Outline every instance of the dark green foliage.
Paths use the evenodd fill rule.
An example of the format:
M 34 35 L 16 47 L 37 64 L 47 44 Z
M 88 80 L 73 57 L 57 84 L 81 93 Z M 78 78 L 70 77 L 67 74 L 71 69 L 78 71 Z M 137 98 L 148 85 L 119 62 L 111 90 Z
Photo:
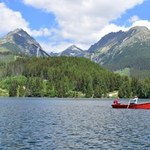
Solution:
M 12 96 L 22 96 L 20 97 L 25 96 L 25 85 L 27 80 L 26 77 L 22 76 L 14 76 L 16 77 L 11 77 L 7 78 L 4 80 L 2 80 L 1 84 L 5 87 L 2 87 L 9 90 L 9 95 Z
M 17 96 L 18 82 L 16 80 L 12 80 L 12 81 L 9 88 L 9 96 Z
M 148 78 L 140 82 L 140 90 L 139 88 L 140 93 L 140 97 L 145 98 L 150 98 L 150 78 Z
M 126 76 L 122 76 L 113 73 L 104 69 L 97 64 L 94 63 L 89 60 L 84 58 L 64 57 L 52 57 L 48 58 L 19 58 L 14 62 L 9 64 L 1 63 L 0 67 L 3 68 L 1 72 L 2 77 L 0 83 L 0 88 L 4 89 L 9 90 L 9 96 L 25 96 L 44 97 L 42 96 L 51 97 L 92 97 L 97 98 L 106 97 L 109 92 L 118 91 L 120 97 L 124 98 L 128 98 L 136 95 L 142 98 L 150 98 L 150 79 L 140 80 L 136 78 L 130 78 Z
M 103 93 L 102 92 L 102 88 L 100 86 L 96 85 L 94 92 L 94 98 L 101 98 Z
M 133 95 L 138 95 L 140 91 L 140 87 L 141 87 L 139 80 L 135 78 L 132 78 L 131 83 L 132 96 Z
M 119 89 L 119 94 L 118 92 L 119 97 L 125 98 L 134 97 L 136 95 L 140 98 L 150 98 L 150 78 L 147 78 L 143 80 L 141 80 L 134 78 L 128 79 L 130 78 L 126 77 L 122 80 L 122 83 Z
M 93 80 L 91 76 L 90 76 L 88 77 L 87 78 L 86 85 L 85 90 L 86 88 L 85 93 L 87 98 L 89 98 L 93 96 L 93 88 L 92 81 L 93 83 L 92 79 Z
M 131 88 L 131 84 L 129 78 L 127 77 L 125 77 L 122 82 L 121 86 L 119 88 L 118 96 L 122 98 L 125 97 L 123 98 L 127 98 L 131 97 L 131 92 L 132 92 Z
M 121 52 L 121 53 L 116 54 L 114 58 L 108 60 L 106 64 L 104 64 L 104 68 L 105 67 L 113 71 L 125 69 L 123 68 L 129 68 L 131 69 L 130 73 L 130 77 L 134 77 L 143 79 L 150 76 L 150 44 L 148 43 L 142 43 L 141 45 L 141 41 L 138 43 L 136 43 L 131 46 L 124 47 Z
M 57 97 L 98 97 L 107 96 L 107 93 L 117 89 L 120 85 L 120 76 L 106 70 L 101 67 L 97 64 L 89 60 L 84 58 L 66 57 L 60 57 L 38 58 L 20 58 L 18 57 L 16 61 L 7 65 L 5 71 L 6 76 L 17 76 L 19 75 L 27 80 L 23 84 L 19 81 L 15 79 L 13 82 L 6 84 L 9 86 L 10 96 L 31 96 L 42 97 L 40 96 Z

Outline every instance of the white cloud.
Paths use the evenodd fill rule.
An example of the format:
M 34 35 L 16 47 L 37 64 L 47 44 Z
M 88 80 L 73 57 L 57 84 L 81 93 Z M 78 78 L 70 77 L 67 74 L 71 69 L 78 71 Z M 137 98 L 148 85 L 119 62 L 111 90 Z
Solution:
M 150 21 L 146 20 L 137 20 L 139 21 L 135 21 L 132 25 L 132 27 L 137 26 L 146 26 L 150 31 Z
M 84 45 L 89 46 L 98 40 L 104 33 L 104 31 L 112 31 L 117 29 L 121 29 L 121 27 L 118 27 L 112 24 L 109 24 L 111 21 L 121 17 L 122 14 L 126 12 L 126 10 L 130 9 L 142 3 L 143 3 L 144 0 L 116 0 L 112 2 L 112 0 L 74 0 L 42 0 L 24 0 L 24 4 L 30 5 L 39 9 L 45 10 L 47 12 L 52 13 L 54 14 L 59 25 L 58 37 L 59 36 L 63 38 L 61 39 L 71 39 L 74 43 L 78 43 L 80 45 Z M 107 28 L 109 27 L 113 27 L 111 29 Z
M 57 53 L 62 51 L 64 50 L 71 45 L 74 44 L 80 48 L 85 49 L 83 50 L 87 50 L 91 44 L 94 44 L 96 42 L 102 37 L 107 34 L 111 32 L 116 32 L 122 30 L 122 31 L 126 31 L 130 29 L 131 27 L 138 26 L 146 26 L 150 31 L 150 21 L 146 20 L 138 20 L 134 22 L 133 22 L 131 26 L 129 27 L 122 26 L 118 26 L 114 24 L 108 24 L 104 26 L 105 27 L 101 29 L 100 32 L 96 33 L 95 32 L 95 36 L 97 39 L 91 43 L 90 39 L 90 37 L 88 42 L 78 42 L 79 41 L 75 42 L 76 41 L 72 42 L 69 42 L 63 41 L 62 37 L 58 37 L 59 33 L 57 33 L 57 30 L 53 30 L 56 35 L 51 37 L 53 38 L 47 42 L 40 42 L 40 43 L 44 50 L 46 50 L 48 52 L 57 52 Z M 39 36 L 43 34 L 40 34 L 35 34 L 36 36 L 40 35 Z M 32 34 L 34 34 L 35 33 L 33 31 Z M 34 31 L 36 32 L 38 33 L 38 31 Z M 84 41 L 84 39 L 82 40 Z
M 17 28 L 21 28 L 28 32 L 30 35 L 35 37 L 38 36 L 49 36 L 53 34 L 53 33 L 57 31 L 55 29 L 41 28 L 38 30 L 33 30 L 29 28 L 29 24 L 30 25 L 23 17 L 21 13 L 22 12 L 15 11 L 7 7 L 4 3 L 0 3 L 0 35 L 6 34 L 8 32 L 15 30 Z
M 4 3 L 0 3 L 0 34 L 2 34 L 8 32 L 17 28 L 22 28 L 27 30 L 28 24 L 28 22 L 24 19 L 23 18 L 20 12 L 11 10 L 12 9 L 7 8 L 5 4 Z
M 128 21 L 132 23 L 136 22 L 137 21 L 141 19 L 137 16 L 135 15 L 131 17 Z
M 132 18 L 132 22 L 131 26 L 128 27 L 124 26 L 118 26 L 114 24 L 110 24 L 106 25 L 102 30 L 101 28 L 101 31 L 99 35 L 100 38 L 107 34 L 111 32 L 116 32 L 122 30 L 122 31 L 126 31 L 133 27 L 138 26 L 144 26 L 148 28 L 150 31 L 150 21 L 146 20 L 140 20 L 138 16 L 134 17 L 135 16 L 132 17 L 128 20 L 130 23 L 130 19 Z
M 58 44 L 52 42 L 46 43 L 48 42 L 40 42 L 41 45 L 44 50 L 49 53 L 50 52 L 54 52 L 58 53 L 64 50 L 68 47 L 70 46 L 70 42 L 68 42 L 62 41 Z
M 31 35 L 36 36 L 34 37 L 45 36 L 48 37 L 46 36 L 51 36 L 56 32 L 58 31 L 55 29 L 41 28 L 38 30 L 32 30 L 28 29 L 28 33 Z
M 66 48 L 71 44 L 75 44 L 83 49 L 87 49 L 92 44 L 98 41 L 101 37 L 110 32 L 115 32 L 121 30 L 125 30 L 129 29 L 124 26 L 118 26 L 111 23 L 111 21 L 117 19 L 129 9 L 133 8 L 137 5 L 142 4 L 144 0 L 116 0 L 112 2 L 112 0 L 74 0 L 76 1 L 70 0 L 29 0 L 23 0 L 25 4 L 30 5 L 34 7 L 55 15 L 56 20 L 58 24 L 57 28 L 41 28 L 37 30 L 30 28 L 30 24 L 25 20 L 20 12 L 12 10 L 5 5 L 4 3 L 0 3 L 0 34 L 8 32 L 17 28 L 22 28 L 28 32 L 31 36 L 36 37 L 40 37 L 45 36 L 49 39 L 49 43 L 42 42 L 40 43 L 46 51 L 60 51 Z M 131 26 L 139 25 L 143 25 L 150 27 L 149 21 L 141 20 L 136 15 L 127 20 L 134 24 Z
M 118 26 L 114 24 L 109 24 L 105 26 L 101 31 L 99 35 L 101 37 L 102 37 L 107 34 L 111 32 L 116 32 L 122 30 L 123 31 L 127 31 L 129 28 L 122 26 Z

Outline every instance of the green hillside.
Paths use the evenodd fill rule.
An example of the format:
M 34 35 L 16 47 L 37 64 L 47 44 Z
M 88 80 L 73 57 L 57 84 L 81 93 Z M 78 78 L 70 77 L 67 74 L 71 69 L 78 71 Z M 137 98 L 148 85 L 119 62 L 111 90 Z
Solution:
M 15 62 L 7 63 L 0 63 L 1 70 L 0 75 L 0 95 L 18 96 L 23 97 L 21 96 L 44 97 L 86 97 L 88 98 L 92 97 L 96 98 L 107 97 L 115 94 L 115 96 L 119 95 L 119 97 L 126 98 L 133 97 L 131 96 L 137 95 L 142 98 L 150 98 L 150 78 L 148 78 L 141 80 L 134 78 L 130 78 L 126 76 L 120 76 L 119 74 L 115 74 L 101 67 L 97 64 L 89 60 L 84 58 L 68 57 L 59 57 L 37 58 L 29 57 L 31 58 L 25 58 L 17 57 Z M 123 70 L 127 74 L 133 70 L 125 69 L 127 70 Z
M 1 88 L 4 89 L 9 90 L 9 96 L 37 96 L 60 97 L 103 97 L 107 96 L 107 93 L 111 92 L 118 89 L 122 81 L 120 76 L 104 69 L 97 64 L 89 60 L 84 58 L 66 57 L 51 57 L 47 58 L 19 58 L 14 62 L 12 62 L 6 66 L 5 70 L 3 70 L 3 77 L 1 81 Z
M 20 49 L 19 48 L 16 44 L 15 44 L 7 42 L 7 43 L 2 44 L 1 46 L 4 47 L 9 50 L 14 52 L 18 52 L 22 50 Z
M 2 44 L 0 48 L 0 63 L 8 63 L 14 61 L 15 61 L 15 60 L 17 56 L 21 56 L 21 53 L 19 52 L 21 52 L 19 48 L 14 44 L 10 43 L 4 43 L 6 44 Z
M 115 58 L 110 61 L 106 64 L 104 66 L 109 69 L 113 71 L 117 71 L 121 70 L 125 68 L 129 68 L 130 70 L 130 76 L 133 77 L 142 78 L 149 77 L 150 75 L 150 45 L 146 43 L 141 45 L 141 43 L 137 43 L 132 46 L 122 49 L 122 53 L 117 55 L 116 54 Z

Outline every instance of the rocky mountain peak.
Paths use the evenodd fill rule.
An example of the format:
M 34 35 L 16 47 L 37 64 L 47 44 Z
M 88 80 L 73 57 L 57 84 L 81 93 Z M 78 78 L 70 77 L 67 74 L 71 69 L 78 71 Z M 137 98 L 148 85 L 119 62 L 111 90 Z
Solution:
M 70 46 L 61 53 L 60 55 L 73 56 L 81 56 L 82 55 L 84 51 L 76 46 L 77 45 L 72 45 Z
M 133 28 L 129 29 L 129 31 L 140 32 L 148 32 L 149 30 L 147 27 L 143 26 L 134 26 L 136 27 L 131 27 Z
M 108 43 L 111 43 L 119 40 L 124 34 L 124 32 L 120 30 L 121 31 L 115 32 L 113 32 L 109 33 L 103 37 L 96 43 L 89 48 L 88 51 L 88 52 L 92 53 L 97 50 L 101 47 L 104 47 L 108 45 Z
M 18 38 L 18 39 L 22 39 L 29 42 L 29 43 L 33 42 L 35 45 L 35 43 L 39 46 L 41 46 L 37 43 L 39 42 L 35 42 L 37 41 L 32 37 L 25 31 L 22 29 L 17 29 L 19 28 L 15 29 L 15 30 L 8 33 L 5 37 L 6 39 L 10 39 L 15 40 Z
M 66 50 L 79 51 L 83 51 L 75 45 L 70 45 L 72 46 L 69 46 Z
M 26 32 L 24 30 L 20 28 L 16 28 L 16 29 L 8 33 L 9 34 L 13 34 L 21 32 Z
M 150 38 L 150 31 L 147 27 L 143 26 L 136 26 L 132 28 L 126 32 L 126 36 L 130 37 L 127 42 L 131 44 L 134 43 L 138 43 L 147 42 L 145 43 L 149 42 Z
M 15 30 L 8 33 L 7 35 L 0 39 L 0 47 L 4 47 L 3 48 L 8 50 L 13 53 L 17 53 L 31 56 L 50 56 L 44 51 L 43 51 L 39 43 L 25 31 L 22 29 L 15 29 Z

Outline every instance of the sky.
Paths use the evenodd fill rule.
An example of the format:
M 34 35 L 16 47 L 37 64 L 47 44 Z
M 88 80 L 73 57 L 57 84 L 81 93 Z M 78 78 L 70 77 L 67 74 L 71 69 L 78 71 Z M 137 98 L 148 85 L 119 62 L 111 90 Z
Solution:
M 105 35 L 111 32 L 116 32 L 120 30 L 126 31 L 132 27 L 137 26 L 145 26 L 150 29 L 150 15 L 149 11 L 150 5 L 150 0 L 0 0 L 0 37 L 2 37 L 9 32 L 14 30 L 17 28 L 21 28 L 26 31 L 39 42 L 39 43 L 46 52 L 60 52 L 72 45 L 75 45 L 83 50 L 87 50 L 90 46 L 98 41 Z

